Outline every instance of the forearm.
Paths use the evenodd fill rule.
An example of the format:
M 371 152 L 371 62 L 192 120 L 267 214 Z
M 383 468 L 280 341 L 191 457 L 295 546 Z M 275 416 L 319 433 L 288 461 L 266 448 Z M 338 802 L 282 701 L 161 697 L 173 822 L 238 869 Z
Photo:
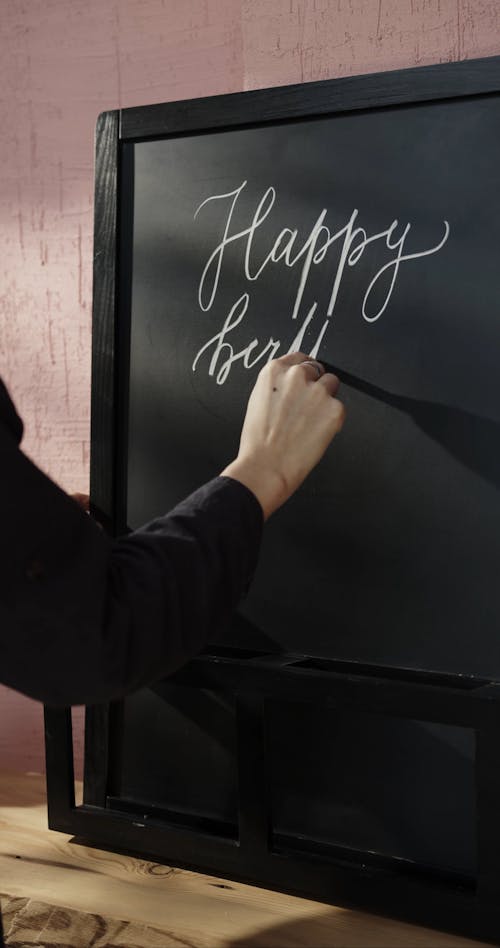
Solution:
M 257 562 L 263 523 L 262 511 L 253 494 L 231 478 L 221 477 L 203 486 L 169 513 L 118 542 L 113 550 L 108 604 L 117 612 L 126 602 L 129 626 L 140 630 L 140 635 L 128 634 L 127 650 L 113 646 L 113 650 L 123 660 L 117 676 L 134 687 L 168 675 L 200 651 L 214 634 L 224 627 L 251 581 Z
M 242 485 L 223 477 L 202 488 L 169 514 L 113 544 L 80 508 L 41 472 L 11 443 L 2 443 L 4 484 L 9 481 L 2 508 L 2 547 L 3 571 L 0 583 L 0 680 L 48 704 L 90 703 L 115 698 L 168 674 L 199 651 L 218 628 L 225 623 L 247 586 L 256 563 L 262 526 L 262 511 L 254 496 Z

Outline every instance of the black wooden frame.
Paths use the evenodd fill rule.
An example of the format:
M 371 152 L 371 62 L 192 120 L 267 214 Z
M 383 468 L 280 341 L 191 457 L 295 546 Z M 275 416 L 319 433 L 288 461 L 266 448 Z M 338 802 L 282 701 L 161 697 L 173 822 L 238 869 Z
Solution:
M 49 826 L 108 848 L 133 852 L 149 858 L 301 894 L 329 902 L 361 906 L 377 912 L 500 942 L 500 765 L 498 745 L 500 730 L 500 682 L 291 656 L 241 653 L 225 649 L 204 654 L 177 673 L 172 680 L 189 688 L 207 688 L 235 695 L 237 721 L 239 816 L 236 839 L 217 832 L 215 827 L 174 823 L 160 810 L 129 812 L 115 805 L 112 782 L 122 709 L 121 702 L 86 709 L 84 804 L 75 807 L 70 709 L 45 709 Z M 266 700 L 313 702 L 317 706 L 467 727 L 475 730 L 478 873 L 473 880 L 419 866 L 406 861 L 273 834 L 268 789 L 269 762 L 266 749 Z M 98 119 L 96 153 L 92 406 L 91 497 L 94 512 L 112 534 L 124 527 L 124 480 L 122 466 L 126 424 L 125 402 L 128 334 L 127 288 L 120 270 L 123 252 L 118 194 L 123 171 L 122 144 L 141 140 L 295 120 L 342 112 L 500 93 L 500 57 L 136 108 L 106 113 Z

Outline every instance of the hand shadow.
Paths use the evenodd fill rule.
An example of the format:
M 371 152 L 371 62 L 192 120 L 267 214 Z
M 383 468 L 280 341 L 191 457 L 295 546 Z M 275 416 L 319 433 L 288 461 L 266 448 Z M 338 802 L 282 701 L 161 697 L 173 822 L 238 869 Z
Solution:
M 492 419 L 476 415 L 463 409 L 435 402 L 420 400 L 392 393 L 380 387 L 327 364 L 323 363 L 328 371 L 334 372 L 342 383 L 364 393 L 411 416 L 418 427 L 473 472 L 478 474 L 498 489 L 500 486 L 500 424 Z

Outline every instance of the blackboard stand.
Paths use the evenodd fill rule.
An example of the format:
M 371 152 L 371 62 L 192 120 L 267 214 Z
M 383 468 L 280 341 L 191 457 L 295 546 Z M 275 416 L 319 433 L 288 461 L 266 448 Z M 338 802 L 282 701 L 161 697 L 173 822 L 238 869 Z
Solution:
M 491 419 L 497 403 L 497 260 L 487 254 L 498 245 L 497 101 L 500 94 L 500 57 L 109 112 L 100 117 L 97 127 L 92 361 L 91 507 L 111 535 L 120 535 L 142 522 L 142 507 L 128 517 L 135 482 L 139 499 L 148 479 L 143 477 L 140 447 L 133 453 L 134 437 L 156 414 L 147 401 L 143 423 L 133 413 L 143 394 L 142 378 L 151 376 L 151 364 L 137 372 L 135 389 L 132 370 L 142 346 L 151 355 L 173 349 L 185 337 L 184 310 L 197 314 L 197 305 L 186 307 L 185 285 L 197 286 L 201 260 L 173 254 L 167 294 L 171 306 L 168 319 L 158 319 L 156 330 L 177 325 L 172 346 L 155 344 L 144 331 L 143 313 L 152 313 L 149 289 L 161 287 L 168 254 L 152 252 L 154 231 L 146 229 L 143 243 L 139 223 L 150 225 L 154 209 L 168 207 L 173 215 L 173 196 L 184 193 L 174 178 L 161 201 L 140 186 L 149 177 L 137 171 L 138 187 L 134 193 L 132 167 L 143 146 L 172 139 L 187 143 L 178 167 L 206 136 L 277 127 L 273 147 L 288 122 L 300 138 L 299 166 L 308 140 L 301 123 L 312 118 L 327 130 L 330 119 L 352 116 L 361 137 L 331 140 L 338 150 L 338 172 L 352 171 L 356 187 L 340 175 L 340 193 L 350 195 L 347 211 L 362 206 L 378 208 L 378 186 L 357 194 L 377 148 L 386 194 L 401 178 L 399 162 L 414 161 L 390 215 L 406 214 L 409 194 L 416 194 L 413 216 L 418 219 L 424 186 L 432 182 L 431 201 L 452 180 L 457 155 L 469 160 L 455 179 L 459 198 L 445 204 L 454 213 L 455 257 L 452 253 L 441 283 L 415 279 L 415 302 L 419 304 L 414 350 L 421 355 L 419 366 L 440 368 L 437 396 L 425 394 L 417 371 L 413 395 L 408 389 L 408 369 L 416 363 L 412 357 L 403 358 L 390 333 L 385 342 L 394 356 L 392 382 L 364 370 L 362 357 L 367 340 L 352 338 L 347 361 L 332 355 L 344 369 L 351 371 L 358 353 L 361 360 L 355 374 L 376 383 L 363 391 L 375 397 L 366 416 L 371 431 L 372 409 L 380 408 L 380 444 L 385 444 L 385 422 L 408 434 L 408 449 L 421 465 L 421 483 L 426 486 L 430 473 L 443 472 L 442 481 L 428 490 L 429 536 L 420 543 L 419 482 L 409 486 L 406 501 L 394 510 L 390 492 L 386 521 L 397 525 L 385 547 L 374 546 L 372 560 L 381 562 L 380 578 L 390 577 L 380 612 L 367 595 L 365 622 L 352 622 L 348 609 L 343 624 L 346 653 L 334 651 L 332 660 L 329 620 L 321 623 L 329 640 L 313 644 L 276 635 L 273 623 L 288 626 L 288 591 L 294 585 L 281 557 L 295 535 L 295 519 L 308 529 L 297 536 L 317 536 L 326 504 L 314 504 L 317 531 L 311 531 L 311 510 L 296 506 L 276 560 L 287 581 L 285 597 L 276 603 L 274 585 L 281 578 L 271 570 L 264 603 L 276 606 L 272 617 L 266 616 L 272 640 L 285 654 L 216 647 L 193 661 L 171 679 L 187 706 L 200 707 L 200 695 L 213 692 L 231 712 L 234 807 L 230 819 L 194 806 L 192 818 L 159 801 L 153 784 L 148 804 L 141 795 L 121 792 L 122 756 L 134 742 L 122 740 L 127 701 L 86 709 L 84 805 L 75 807 L 70 709 L 45 709 L 49 827 L 110 849 L 303 895 L 334 904 L 348 905 L 500 943 L 500 654 L 498 644 L 498 419 Z M 277 818 L 276 787 L 281 779 L 279 804 L 294 798 L 285 775 L 278 773 L 284 759 L 295 775 L 308 767 L 290 741 L 290 721 L 326 721 L 324 743 L 313 739 L 307 748 L 308 725 L 302 727 L 302 746 L 313 762 L 322 756 L 328 761 L 330 783 L 321 803 L 327 803 L 329 790 L 335 791 L 336 743 L 328 729 L 335 713 L 346 722 L 354 721 L 366 748 L 383 718 L 410 730 L 416 724 L 431 733 L 436 726 L 467 730 L 468 860 L 442 863 L 380 847 L 368 831 L 359 845 L 344 833 L 342 846 L 328 838 L 325 813 L 318 809 L 310 775 L 301 803 L 315 817 L 315 833 L 295 831 L 292 823 Z M 400 792 L 401 811 L 395 815 L 418 835 L 414 799 L 432 779 L 432 763 L 422 777 L 423 758 L 409 739 L 403 751 L 412 765 L 396 792 Z M 362 570 L 353 550 L 370 566 L 370 544 L 342 542 L 352 566 L 339 577 L 351 586 L 345 602 L 358 604 Z M 441 812 L 453 809 L 454 773 L 447 774 L 448 758 L 438 760 L 437 784 L 429 784 L 427 798 L 438 792 Z M 176 487 L 178 500 L 201 482 L 204 456 L 187 456 Z M 390 788 L 396 811 L 391 753 L 379 762 L 379 798 Z M 417 572 L 409 566 L 410 592 L 399 586 L 392 567 L 408 560 L 419 565 Z M 306 615 L 291 615 L 301 635 L 320 625 L 306 600 Z M 358 480 L 357 496 L 332 505 L 337 519 L 344 509 L 350 519 L 358 498 L 370 493 Z M 379 481 L 394 486 L 394 477 L 414 468 L 401 454 L 395 471 L 379 469 Z M 474 384 L 468 384 L 477 401 L 471 405 L 461 397 L 473 354 L 477 364 Z M 179 366 L 190 364 L 183 351 L 160 377 L 175 380 Z M 435 525 L 449 499 L 459 500 L 439 533 Z M 448 822 L 448 842 L 461 835 L 462 816 Z M 222 443 L 210 475 L 227 463 L 229 448 Z M 449 324 L 432 319 L 425 330 L 422 312 L 449 314 Z M 178 411 L 178 391 L 159 403 L 172 405 L 174 434 Z M 193 433 L 218 413 L 193 414 Z M 434 536 L 449 537 L 433 567 Z M 161 247 L 178 246 L 169 231 L 159 230 Z M 370 366 L 385 364 L 386 349 L 371 352 Z M 301 179 L 289 178 L 290 194 L 302 198 Z M 480 183 L 462 221 L 463 196 Z M 393 108 L 403 108 L 404 120 L 387 125 Z M 425 615 L 413 609 L 416 600 L 435 604 Z M 213 141 L 212 178 L 219 173 L 219 153 Z M 189 218 L 209 189 L 195 199 L 189 190 Z M 133 287 L 141 286 L 144 300 L 132 307 Z M 433 582 L 424 597 L 414 577 Z M 368 647 L 359 630 L 369 627 L 371 652 L 356 649 Z M 417 150 L 412 132 L 417 115 L 421 122 Z M 362 156 L 362 174 L 351 165 L 354 153 Z M 170 182 L 163 165 L 152 181 Z M 399 313 L 402 319 L 412 299 L 408 290 Z M 459 553 L 458 573 L 448 560 L 448 553 Z M 192 770 L 184 774 L 180 790 L 189 789 Z M 329 619 L 330 574 L 324 574 Z M 450 286 L 458 290 L 449 306 L 444 306 Z M 406 351 L 405 321 L 397 344 Z M 342 484 L 350 484 L 353 472 L 347 464 Z M 338 338 L 351 339 L 353 320 Z M 381 464 L 390 452 L 370 451 Z M 142 281 L 133 278 L 134 267 L 143 266 Z M 451 396 L 441 389 L 441 379 L 449 379 Z M 197 794 L 209 793 L 201 774 Z M 148 517 L 167 507 L 155 501 Z M 353 473 L 364 469 L 364 448 Z M 288 654 L 292 649 L 331 658 Z M 332 499 L 326 481 L 318 495 Z M 462 312 L 461 336 L 456 334 L 458 311 Z M 343 536 L 338 519 L 330 535 Z M 173 304 L 179 302 L 179 322 L 175 324 Z M 179 232 L 184 234 L 186 217 L 179 216 Z M 329 163 L 332 151 L 316 149 Z M 424 343 L 428 338 L 432 358 L 426 359 Z M 164 753 L 161 725 L 157 753 Z M 448 345 L 448 325 L 453 327 L 453 346 Z M 457 746 L 455 759 L 463 759 L 463 746 Z M 312 203 L 325 204 L 322 190 Z M 410 779 L 421 768 L 417 788 Z M 394 452 L 400 435 L 390 436 Z M 183 241 L 190 252 L 197 241 Z M 175 282 L 187 269 L 185 284 Z M 203 393 L 210 408 L 211 389 Z M 198 749 L 205 749 L 203 728 Z M 399 608 L 383 612 L 395 600 Z M 409 806 L 404 787 L 413 793 Z M 204 181 L 204 167 L 194 177 Z
M 229 649 L 201 655 L 172 678 L 182 687 L 212 690 L 234 696 L 236 704 L 239 814 L 235 834 L 213 821 L 176 821 L 174 815 L 112 796 L 117 731 L 120 726 L 120 703 L 87 709 L 84 804 L 75 807 L 73 776 L 71 717 L 69 709 L 45 709 L 49 826 L 106 848 L 130 852 L 158 861 L 290 892 L 336 904 L 348 905 L 498 943 L 500 920 L 498 897 L 500 889 L 500 770 L 498 750 L 500 727 L 500 684 L 457 676 L 398 671 L 346 663 L 320 661 L 302 656 L 231 655 Z M 352 850 L 274 832 L 269 792 L 270 758 L 265 748 L 266 700 L 299 701 L 327 709 L 418 720 L 474 729 L 476 741 L 475 772 L 478 861 L 476 878 L 438 871 L 401 859 Z

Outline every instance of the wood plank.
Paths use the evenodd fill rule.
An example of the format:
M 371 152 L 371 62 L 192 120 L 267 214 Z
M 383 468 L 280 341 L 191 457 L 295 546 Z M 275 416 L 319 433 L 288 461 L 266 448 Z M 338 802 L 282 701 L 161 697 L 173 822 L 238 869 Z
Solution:
M 481 943 L 359 912 L 326 906 L 316 902 L 149 862 L 76 844 L 67 835 L 46 830 L 45 780 L 39 775 L 5 775 L 0 775 L 0 889 L 14 896 L 22 896 L 162 928 L 189 945 L 205 948 L 279 948 L 341 945 L 345 948 L 422 948 L 473 948 Z

